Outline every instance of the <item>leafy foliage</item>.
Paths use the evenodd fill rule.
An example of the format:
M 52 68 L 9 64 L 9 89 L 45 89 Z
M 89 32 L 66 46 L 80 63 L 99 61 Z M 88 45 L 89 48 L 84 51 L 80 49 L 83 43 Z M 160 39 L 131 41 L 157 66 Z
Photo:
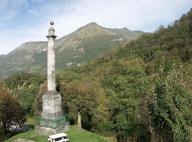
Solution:
M 34 103 L 35 97 L 38 92 L 40 84 L 43 83 L 43 78 L 41 75 L 24 72 L 20 72 L 20 73 L 13 75 L 5 79 L 5 83 L 6 87 L 10 89 L 11 94 L 15 96 L 20 104 L 24 110 L 25 114 L 33 114 L 34 111 L 32 107 Z
M 4 138 L 8 136 L 9 132 L 9 129 L 11 125 L 15 125 L 15 126 L 23 124 L 25 120 L 25 117 L 21 106 L 20 105 L 13 96 L 10 95 L 8 91 L 7 91 L 2 83 L 0 83 L 0 121 L 1 123 L 0 128 L 1 132 L 0 137 L 1 135 L 0 140 L 4 140 Z
M 192 8 L 187 14 L 182 16 L 180 20 L 169 26 L 167 28 L 160 26 L 158 30 L 151 34 L 146 34 L 136 40 L 129 43 L 124 47 L 112 50 L 101 57 L 85 65 L 79 67 L 75 66 L 59 73 L 57 77 L 58 84 L 57 89 L 61 94 L 63 99 L 63 108 L 69 115 L 71 122 L 77 123 L 77 113 L 81 111 L 83 128 L 100 133 L 104 135 L 115 135 L 118 142 L 146 142 L 150 141 L 157 142 L 191 142 L 192 114 L 192 90 L 191 86 L 192 82 L 192 47 Z M 41 103 L 41 97 L 46 88 L 45 82 L 41 86 L 35 100 L 39 110 Z M 14 83 L 8 83 L 11 89 L 15 89 Z M 20 86 L 25 86 L 23 82 Z
M 90 106 L 91 106 L 93 112 L 96 112 L 102 108 L 101 113 L 91 113 L 92 117 L 91 121 L 92 125 L 91 130 L 101 132 L 105 134 L 115 133 L 119 142 L 134 141 L 173 141 L 177 142 L 184 141 L 190 141 L 191 118 L 191 104 L 192 90 L 190 86 L 192 82 L 191 65 L 191 30 L 190 32 L 192 10 L 186 15 L 182 16 L 180 20 L 175 22 L 174 24 L 165 28 L 161 26 L 159 29 L 152 34 L 147 34 L 130 43 L 127 44 L 126 47 L 111 51 L 104 56 L 88 64 L 81 67 L 74 67 L 64 72 L 59 84 L 62 89 L 64 101 L 71 112 L 74 112 L 73 107 L 70 103 L 77 106 L 79 102 L 83 110 Z M 102 89 L 102 93 L 96 93 L 96 98 L 94 94 L 86 89 L 82 94 L 80 87 L 84 87 L 89 86 L 93 92 L 94 91 L 96 86 L 96 92 Z M 89 123 L 90 121 L 85 118 L 83 120 Z M 88 117 L 90 114 L 84 114 Z M 88 99 L 90 96 L 93 100 Z M 97 82 L 93 84 L 90 82 Z

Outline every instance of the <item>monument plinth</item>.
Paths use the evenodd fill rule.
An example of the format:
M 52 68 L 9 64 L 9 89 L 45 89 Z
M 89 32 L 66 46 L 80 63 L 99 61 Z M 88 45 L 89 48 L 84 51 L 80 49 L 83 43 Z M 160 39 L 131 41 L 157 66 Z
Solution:
M 55 37 L 56 39 L 55 31 L 53 27 L 54 23 L 52 22 L 50 22 L 51 27 L 49 29 L 47 37 L 48 39 L 47 61 L 47 84 L 48 90 L 42 97 L 42 110 L 40 122 L 40 126 L 37 129 L 39 130 L 36 130 L 42 134 L 55 134 L 64 130 L 66 126 L 66 122 L 63 116 L 62 103 L 62 99 L 60 95 L 56 90 L 55 75 Z

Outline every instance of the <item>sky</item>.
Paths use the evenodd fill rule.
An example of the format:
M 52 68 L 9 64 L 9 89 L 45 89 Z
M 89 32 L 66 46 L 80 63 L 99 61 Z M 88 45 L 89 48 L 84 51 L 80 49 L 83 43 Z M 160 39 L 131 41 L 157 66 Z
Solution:
M 166 25 L 171 24 L 177 19 L 192 8 L 192 0 L 0 0 L 0 20 L 1 18 L 0 27 L 0 55 L 8 53 L 22 44 L 22 43 L 30 41 L 47 41 L 46 37 L 48 30 L 50 21 L 54 21 L 56 25 L 54 25 L 58 38 L 68 34 L 74 31 L 80 27 L 85 25 L 91 22 L 95 22 L 102 26 L 110 28 L 121 28 L 126 27 L 132 30 L 141 30 L 147 32 L 152 32 L 157 29 L 161 25 Z

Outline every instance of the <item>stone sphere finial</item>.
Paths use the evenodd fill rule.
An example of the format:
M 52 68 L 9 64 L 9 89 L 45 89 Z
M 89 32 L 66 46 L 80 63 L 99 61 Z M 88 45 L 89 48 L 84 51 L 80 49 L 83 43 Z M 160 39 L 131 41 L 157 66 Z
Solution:
M 54 26 L 53 28 L 54 22 L 52 21 L 51 20 L 50 25 L 51 25 L 48 31 L 48 35 L 47 38 L 56 38 L 55 31 Z
M 50 25 L 54 25 L 54 22 L 52 21 L 51 20 Z

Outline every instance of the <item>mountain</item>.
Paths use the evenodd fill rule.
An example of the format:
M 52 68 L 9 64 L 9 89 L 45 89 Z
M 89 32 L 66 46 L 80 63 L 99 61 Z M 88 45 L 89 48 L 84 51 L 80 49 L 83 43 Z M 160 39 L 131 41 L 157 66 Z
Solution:
M 114 136 L 118 142 L 122 142 L 129 141 L 136 142 L 140 141 L 145 142 L 192 142 L 192 62 L 192 8 L 188 13 L 183 15 L 181 18 L 165 28 L 162 26 L 153 33 L 144 35 L 115 50 L 111 50 L 91 62 L 84 64 L 79 67 L 75 66 L 59 73 L 57 81 L 59 94 L 62 94 L 62 103 L 72 123 L 77 119 L 77 113 L 80 109 L 82 117 L 82 127 L 92 131 L 98 132 L 103 135 Z M 35 110 L 39 111 L 43 90 L 46 91 L 46 83 L 41 84 L 44 80 L 40 77 L 39 73 L 35 74 L 26 72 L 11 76 L 4 80 L 7 87 L 12 90 L 15 98 L 20 99 L 20 104 L 27 104 L 23 108 L 29 107 L 27 110 Z M 36 94 L 35 98 L 29 103 L 27 98 Z M 117 29 L 109 29 L 108 33 L 112 32 Z M 119 31 L 127 31 L 126 28 Z M 79 35 L 79 31 L 74 33 Z M 80 32 L 85 28 L 83 27 Z M 41 85 L 41 89 L 38 89 Z
M 56 40 L 56 65 L 57 69 L 63 69 L 69 66 L 74 65 L 79 65 L 83 63 L 87 62 L 95 58 L 104 53 L 109 49 L 121 46 L 121 45 L 126 43 L 134 39 L 144 33 L 140 31 L 132 31 L 126 28 L 119 29 L 115 29 L 107 28 L 101 26 L 96 23 L 92 22 L 80 28 L 68 35 L 60 38 Z M 6 55 L 0 55 L 0 76 L 4 76 L 19 71 L 23 70 L 32 71 L 46 71 L 46 60 L 47 42 L 43 41 L 38 41 L 36 42 L 27 42 L 23 44 L 11 52 Z
M 60 89 L 60 93 L 63 94 L 63 100 L 67 100 L 66 104 L 69 109 L 74 107 L 78 110 L 83 103 L 83 110 L 82 117 L 85 120 L 81 122 L 85 127 L 90 124 L 88 128 L 92 128 L 91 130 L 105 134 L 111 132 L 113 136 L 116 136 L 118 142 L 126 142 L 130 141 L 135 142 L 141 141 L 146 142 L 192 142 L 192 56 L 192 9 L 186 14 L 185 14 L 178 20 L 167 27 L 161 27 L 153 33 L 144 35 L 135 40 L 130 42 L 125 46 L 121 47 L 116 50 L 109 51 L 104 55 L 89 63 L 78 67 L 74 67 L 68 70 L 63 71 L 58 82 Z M 69 111 L 69 115 L 73 116 L 74 111 Z M 88 98 L 86 95 L 90 95 Z

